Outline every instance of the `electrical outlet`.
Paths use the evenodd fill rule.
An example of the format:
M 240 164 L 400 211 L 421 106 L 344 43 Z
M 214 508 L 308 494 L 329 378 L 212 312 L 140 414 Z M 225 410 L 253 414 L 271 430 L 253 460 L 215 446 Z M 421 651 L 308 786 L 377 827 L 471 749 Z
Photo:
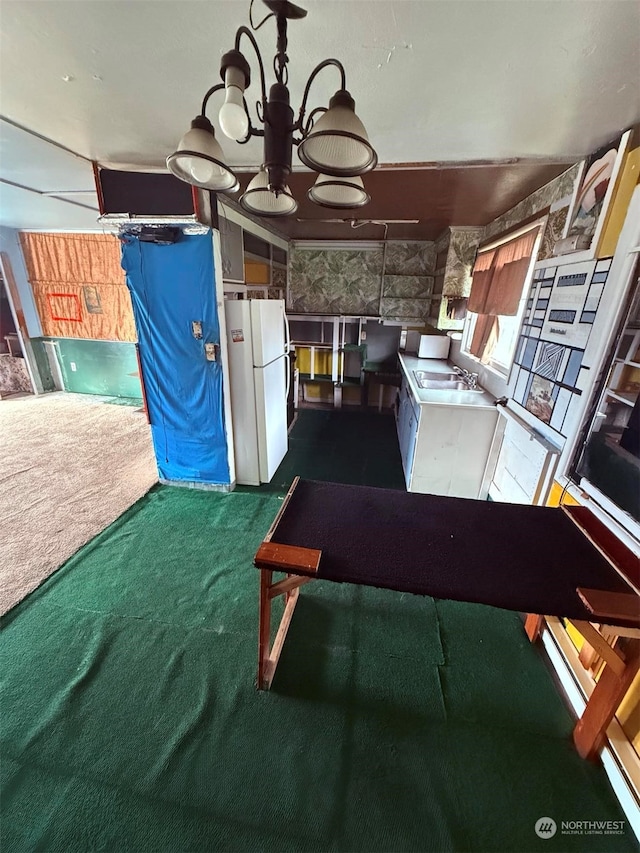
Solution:
M 365 330 L 362 330 L 360 335 L 361 341 L 365 341 L 366 340 L 366 336 L 367 334 Z
M 76 363 L 74 362 L 70 362 L 70 367 L 72 372 L 76 372 L 77 368 Z
M 216 343 L 205 343 L 205 355 L 207 360 L 212 361 L 216 361 Z

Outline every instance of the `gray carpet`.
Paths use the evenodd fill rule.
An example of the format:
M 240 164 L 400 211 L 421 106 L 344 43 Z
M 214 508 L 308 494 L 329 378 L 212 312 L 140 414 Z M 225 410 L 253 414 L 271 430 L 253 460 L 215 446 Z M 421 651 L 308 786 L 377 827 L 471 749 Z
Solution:
M 0 401 L 0 445 L 2 456 L 0 475 L 0 528 L 1 532 L 0 589 L 0 613 L 5 613 L 38 586 L 76 551 L 118 517 L 158 480 L 148 424 L 142 412 L 129 407 L 105 405 L 102 398 L 60 392 L 45 395 L 8 398 Z

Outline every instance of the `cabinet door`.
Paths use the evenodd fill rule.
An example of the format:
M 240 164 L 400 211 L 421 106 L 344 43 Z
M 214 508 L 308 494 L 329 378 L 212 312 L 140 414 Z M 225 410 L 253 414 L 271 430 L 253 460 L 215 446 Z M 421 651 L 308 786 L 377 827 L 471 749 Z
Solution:
M 419 423 L 420 409 L 418 409 L 418 414 L 416 415 L 414 408 L 410 405 L 409 420 L 406 439 L 406 458 L 405 477 L 408 490 L 410 486 L 412 477 L 417 435 Z
M 409 405 L 408 396 L 408 392 L 405 379 L 403 379 L 402 385 L 399 394 L 399 402 L 397 420 L 397 429 L 400 449 L 402 454 L 408 419 Z
M 244 283 L 244 252 L 242 227 L 220 215 L 219 220 L 222 264 L 224 281 Z

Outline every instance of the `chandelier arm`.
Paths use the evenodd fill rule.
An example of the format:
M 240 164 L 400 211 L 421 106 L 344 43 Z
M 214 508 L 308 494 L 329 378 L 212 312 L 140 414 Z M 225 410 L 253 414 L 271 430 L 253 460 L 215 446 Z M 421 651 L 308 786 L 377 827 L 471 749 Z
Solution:
M 265 104 L 267 100 L 266 93 L 266 85 L 263 61 L 259 49 L 257 42 L 251 31 L 244 25 L 237 29 L 235 40 L 235 49 L 239 51 L 240 39 L 243 34 L 247 36 L 251 43 L 255 51 L 257 58 L 259 67 L 261 88 L 262 100 L 263 104 Z
M 225 83 L 221 83 L 213 86 L 207 91 L 203 99 L 201 110 L 201 115 L 205 116 L 206 107 L 209 99 L 211 95 L 212 95 L 217 91 L 225 89 Z
M 312 127 L 314 122 L 314 115 L 317 113 L 323 113 L 327 112 L 327 108 L 323 107 L 317 107 L 310 113 L 305 124 L 304 128 L 301 128 L 301 131 L 305 137 L 308 134 Z
M 251 0 L 249 14 L 249 18 L 251 27 L 253 31 L 256 31 L 262 27 L 263 25 L 269 18 L 274 17 L 274 13 L 272 12 L 266 15 L 259 24 L 255 25 L 253 22 L 253 18 L 252 13 L 254 0 Z
M 340 87 L 342 90 L 346 89 L 346 75 L 345 70 L 341 62 L 333 57 L 325 60 L 317 65 L 311 73 L 307 81 L 298 118 L 294 126 L 295 129 L 302 130 L 307 101 L 311 85 L 320 71 L 329 66 L 335 66 L 340 71 L 341 79 L 341 83 Z
M 245 144 L 249 142 L 252 137 L 265 137 L 265 131 L 254 127 L 249 119 L 249 129 L 246 137 L 240 140 L 236 140 L 237 144 Z

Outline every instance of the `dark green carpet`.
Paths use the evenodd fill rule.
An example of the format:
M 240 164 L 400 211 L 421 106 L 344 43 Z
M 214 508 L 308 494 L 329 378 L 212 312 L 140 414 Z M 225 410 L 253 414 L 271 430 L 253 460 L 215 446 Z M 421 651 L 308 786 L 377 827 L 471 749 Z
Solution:
M 287 489 L 295 476 L 334 482 L 404 489 L 405 485 L 394 418 L 390 414 L 380 415 L 358 410 L 352 412 L 341 410 L 300 410 L 296 423 L 290 435 L 289 451 L 270 483 L 260 488 L 267 491 Z
M 5 619 L 2 631 L 2 851 L 381 851 L 593 851 L 634 849 L 633 836 L 561 836 L 542 841 L 534 833 L 535 820 L 545 815 L 560 820 L 623 820 L 602 768 L 580 760 L 570 742 L 572 723 L 536 649 L 528 644 L 516 613 L 319 581 L 304 587 L 271 693 L 255 691 L 258 577 L 251 558 L 280 505 L 281 491 L 245 489 L 226 495 L 158 486 L 74 557 Z M 304 412 L 292 441 L 300 470 L 311 443 L 340 455 L 339 418 Z M 354 418 L 344 429 L 358 431 L 363 459 L 358 476 L 368 478 L 367 466 L 384 453 L 385 419 Z

